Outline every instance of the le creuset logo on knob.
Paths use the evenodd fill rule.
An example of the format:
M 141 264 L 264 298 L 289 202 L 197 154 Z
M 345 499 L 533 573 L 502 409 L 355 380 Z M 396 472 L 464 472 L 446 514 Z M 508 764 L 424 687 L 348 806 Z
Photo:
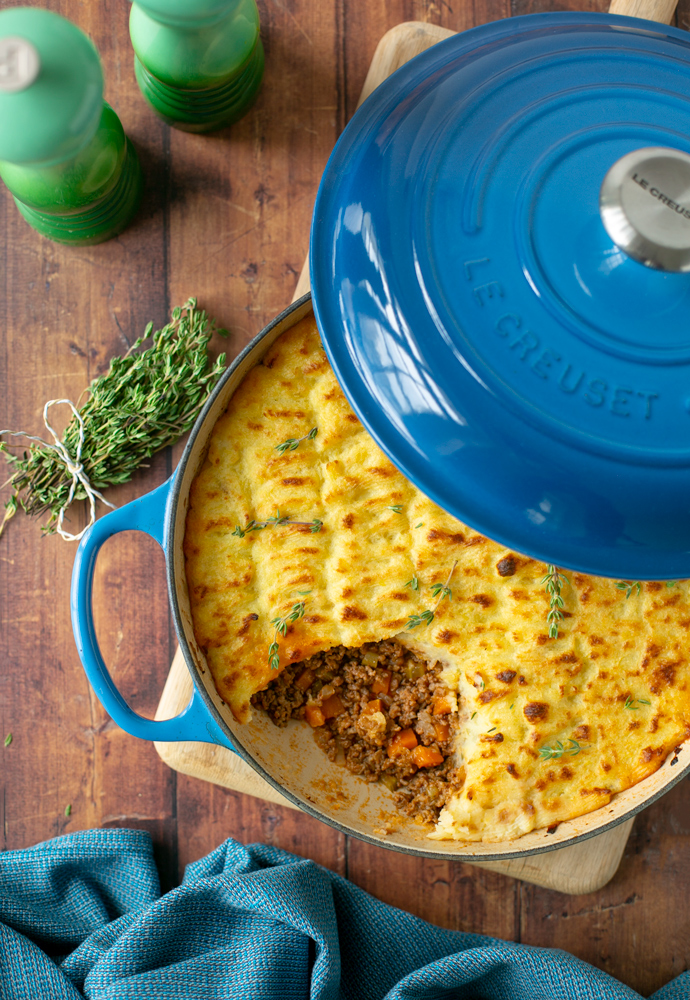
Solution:
M 650 268 L 671 272 L 690 272 L 690 155 L 682 150 L 664 147 L 646 147 L 627 154 L 612 165 L 603 181 L 600 194 L 600 208 L 602 221 L 611 239 L 628 256 Z
M 690 208 L 676 202 L 667 195 L 646 178 L 634 172 L 631 179 L 650 194 L 654 198 L 678 214 L 690 221 Z
M 9 92 L 16 92 L 25 89 L 32 84 L 38 75 L 40 68 L 40 60 L 37 52 L 33 45 L 24 38 L 11 36 L 0 39 L 0 91 Z

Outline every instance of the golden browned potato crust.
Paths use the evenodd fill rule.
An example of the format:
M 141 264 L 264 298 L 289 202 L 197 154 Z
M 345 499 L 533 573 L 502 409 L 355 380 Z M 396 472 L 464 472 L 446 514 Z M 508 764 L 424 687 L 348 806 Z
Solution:
M 687 583 L 646 583 L 627 594 L 612 581 L 569 572 L 562 590 L 565 616 L 556 639 L 548 638 L 545 566 L 490 541 L 443 512 L 402 476 L 380 451 L 352 411 L 330 369 L 311 315 L 280 337 L 242 383 L 213 431 L 207 458 L 192 487 L 185 539 L 187 575 L 197 640 L 205 652 L 219 692 L 241 723 L 249 717 L 251 696 L 277 676 L 269 664 L 269 647 L 277 638 L 279 669 L 336 645 L 354 646 L 394 636 L 442 662 L 446 682 L 457 692 L 461 722 L 455 749 L 466 779 L 443 812 L 433 837 L 500 841 L 589 812 L 657 769 L 675 746 L 690 736 L 690 603 Z M 431 623 L 405 629 L 410 618 L 434 607 L 433 585 L 446 582 L 452 570 L 450 599 L 441 600 Z M 323 521 L 322 529 L 314 533 L 308 524 L 268 526 L 240 537 L 234 529 L 276 515 L 302 522 Z M 305 613 L 278 636 L 273 622 L 302 601 Z M 301 439 L 315 426 L 318 435 L 281 454 L 275 447 L 289 438 Z

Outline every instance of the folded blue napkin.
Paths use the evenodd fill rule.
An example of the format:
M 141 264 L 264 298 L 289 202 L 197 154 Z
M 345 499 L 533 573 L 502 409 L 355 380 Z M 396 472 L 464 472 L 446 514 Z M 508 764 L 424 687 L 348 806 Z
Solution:
M 265 845 L 244 846 L 230 839 L 205 858 L 187 867 L 182 885 L 161 897 L 150 837 L 144 832 L 112 829 L 72 833 L 25 850 L 0 853 L 0 1000 L 222 1000 L 481 1000 L 639 1000 L 639 995 L 604 973 L 561 951 L 517 945 L 478 935 L 443 930 L 378 901 L 344 879 L 309 861 Z M 654 1000 L 689 1000 L 690 973 L 686 972 L 654 995 Z

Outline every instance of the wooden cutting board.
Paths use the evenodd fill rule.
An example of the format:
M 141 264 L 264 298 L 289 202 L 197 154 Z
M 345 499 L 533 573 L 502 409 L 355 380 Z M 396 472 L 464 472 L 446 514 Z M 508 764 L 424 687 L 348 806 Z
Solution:
M 583 894 L 599 890 L 613 877 L 619 865 L 633 823 L 631 819 L 612 830 L 577 845 L 518 860 L 469 863 L 548 888 L 571 894 Z M 293 809 L 297 809 L 238 756 L 225 748 L 204 743 L 182 742 L 178 743 L 155 743 L 156 749 L 163 761 L 177 771 Z M 454 33 L 446 29 L 421 22 L 407 22 L 397 26 L 384 35 L 376 50 L 363 87 L 359 104 L 388 76 L 414 56 Z M 181 652 L 178 647 L 156 714 L 156 719 L 170 718 L 182 712 L 192 694 L 192 681 Z M 295 290 L 295 299 L 309 291 L 308 261 L 306 261 Z

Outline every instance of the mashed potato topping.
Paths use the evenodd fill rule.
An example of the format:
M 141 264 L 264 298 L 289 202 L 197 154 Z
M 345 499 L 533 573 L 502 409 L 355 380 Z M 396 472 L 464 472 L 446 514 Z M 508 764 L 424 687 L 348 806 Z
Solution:
M 205 654 L 219 692 L 241 723 L 249 718 L 251 697 L 287 666 L 337 646 L 353 647 L 393 637 L 442 667 L 442 681 L 457 695 L 458 721 L 454 747 L 457 783 L 431 836 L 441 839 L 500 841 L 589 812 L 656 770 L 675 747 L 690 736 L 690 598 L 687 581 L 618 587 L 615 581 L 563 571 L 563 614 L 556 638 L 549 638 L 546 566 L 487 539 L 443 512 L 417 489 L 383 455 L 350 408 L 327 362 L 312 315 L 282 335 L 244 379 L 212 433 L 207 457 L 192 487 L 185 539 L 186 566 L 196 637 Z M 433 585 L 449 586 L 449 596 Z

